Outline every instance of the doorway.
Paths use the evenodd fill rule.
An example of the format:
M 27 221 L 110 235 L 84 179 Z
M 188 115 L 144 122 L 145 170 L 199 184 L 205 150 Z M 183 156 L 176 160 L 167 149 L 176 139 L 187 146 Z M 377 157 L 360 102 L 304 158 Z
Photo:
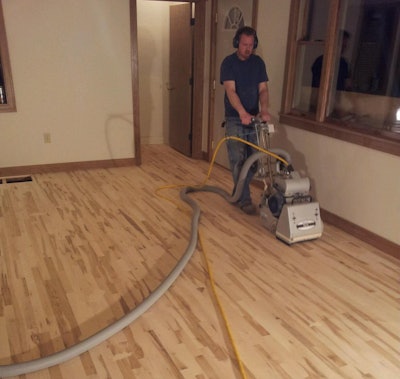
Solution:
M 197 0 L 195 1 L 181 1 L 181 2 L 191 4 L 192 20 L 189 21 L 193 24 L 191 29 L 193 46 L 192 49 L 192 63 L 191 91 L 192 95 L 191 102 L 191 118 L 190 145 L 191 149 L 190 156 L 196 159 L 203 159 L 202 139 L 203 123 L 204 118 L 203 114 L 204 104 L 204 83 L 205 61 L 205 39 L 204 37 L 206 33 L 206 8 L 208 0 Z
M 190 156 L 197 159 L 203 158 L 202 138 L 203 122 L 204 66 L 205 46 L 204 38 L 206 15 L 206 0 L 180 2 L 139 0 L 130 0 L 131 14 L 131 30 L 132 62 L 137 64 L 132 64 L 132 73 L 133 103 L 139 104 L 140 96 L 140 106 L 134 107 L 134 117 L 139 118 L 133 124 L 135 139 L 135 160 L 139 165 L 141 161 L 141 145 L 148 143 L 168 143 L 168 127 L 163 126 L 169 124 L 169 92 L 170 84 L 168 79 L 168 64 L 164 64 L 169 60 L 168 54 L 159 53 L 163 56 L 154 56 L 153 48 L 168 50 L 169 42 L 169 21 L 168 10 L 170 6 L 182 4 L 194 4 L 196 21 L 193 27 L 193 70 L 192 81 L 193 95 L 191 117 L 192 124 Z M 154 140 L 154 128 L 158 128 L 156 135 L 156 140 Z M 160 25 L 164 25 L 161 33 L 158 32 Z M 149 89 L 152 85 L 154 92 L 150 93 Z M 152 64 L 151 68 L 142 63 Z M 140 107 L 140 117 L 135 116 L 139 111 Z M 136 7 L 139 3 L 139 13 Z M 160 133 L 159 128 L 165 128 Z M 142 59 L 144 54 L 146 59 Z M 161 11 L 162 15 L 158 15 Z
M 192 4 L 188 3 L 169 6 L 170 26 L 169 70 L 169 144 L 171 147 L 187 156 L 191 156 L 192 152 L 192 119 L 193 97 L 193 82 L 192 78 L 193 72 L 193 19 Z

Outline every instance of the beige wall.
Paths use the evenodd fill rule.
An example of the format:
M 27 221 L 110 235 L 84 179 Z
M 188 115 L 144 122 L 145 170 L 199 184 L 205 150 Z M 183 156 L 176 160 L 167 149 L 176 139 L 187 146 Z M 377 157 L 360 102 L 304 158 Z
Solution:
M 286 148 L 291 154 L 295 168 L 308 175 L 312 182 L 314 192 L 322 208 L 385 238 L 400 245 L 400 157 L 387 154 L 327 137 L 303 131 L 286 125 L 282 125 L 277 121 L 279 114 L 283 81 L 290 0 L 281 0 L 278 7 L 276 0 L 264 0 L 259 2 L 258 33 L 260 41 L 260 48 L 258 52 L 265 58 L 270 78 L 271 107 L 277 132 L 272 139 L 272 146 Z
M 0 167 L 9 167 L 50 163 L 71 162 L 134 157 L 133 139 L 130 52 L 129 0 L 72 0 L 64 1 L 42 0 L 3 0 L 3 6 L 17 106 L 17 113 L 0 113 Z M 44 144 L 44 133 L 51 133 L 51 143 Z

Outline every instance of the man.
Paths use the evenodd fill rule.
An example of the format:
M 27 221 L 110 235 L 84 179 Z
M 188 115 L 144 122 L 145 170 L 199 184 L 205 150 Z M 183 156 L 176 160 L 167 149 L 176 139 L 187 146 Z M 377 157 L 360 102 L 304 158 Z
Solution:
M 342 44 L 341 47 L 341 54 L 339 63 L 339 67 L 336 86 L 336 91 L 350 91 L 352 86 L 351 79 L 351 74 L 349 65 L 345 57 L 344 58 L 344 53 L 347 48 L 349 42 L 350 36 L 349 32 L 342 30 L 341 33 Z M 310 102 L 310 112 L 315 112 L 316 111 L 318 96 L 318 90 L 320 86 L 320 81 L 322 72 L 323 60 L 323 55 L 319 55 L 314 62 L 311 68 L 312 74 L 312 90 Z
M 238 137 L 257 145 L 257 135 L 252 121 L 257 115 L 264 121 L 270 121 L 270 115 L 268 111 L 269 99 L 267 82 L 268 78 L 264 61 L 253 53 L 258 44 L 256 32 L 253 28 L 245 26 L 237 30 L 233 42 L 233 47 L 237 49 L 234 53 L 226 57 L 221 64 L 220 78 L 225 90 L 224 102 L 225 110 L 225 121 L 226 135 Z M 235 191 L 241 169 L 247 158 L 252 154 L 254 149 L 242 142 L 233 140 L 227 140 L 227 147 L 234 184 L 234 193 Z M 256 162 L 249 171 L 238 204 L 242 211 L 248 214 L 256 214 L 256 208 L 251 199 L 250 183 L 258 167 Z
M 351 88 L 349 64 L 344 57 L 344 53 L 347 48 L 350 37 L 350 33 L 344 30 L 341 33 L 342 42 L 338 76 L 336 89 L 342 91 L 348 90 Z M 312 66 L 312 87 L 320 87 L 320 80 L 322 71 L 323 55 L 320 55 L 314 62 Z

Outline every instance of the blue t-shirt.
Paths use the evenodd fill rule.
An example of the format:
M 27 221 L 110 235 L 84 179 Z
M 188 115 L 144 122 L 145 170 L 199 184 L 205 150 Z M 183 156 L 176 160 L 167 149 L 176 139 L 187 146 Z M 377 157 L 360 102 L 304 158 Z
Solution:
M 259 84 L 268 81 L 268 77 L 264 61 L 258 56 L 253 54 L 246 60 L 240 60 L 235 52 L 224 59 L 221 65 L 220 72 L 220 81 L 222 85 L 224 81 L 234 80 L 236 91 L 244 108 L 249 114 L 256 115 L 259 113 Z M 224 100 L 225 110 L 225 117 L 239 117 L 238 112 L 232 107 L 225 92 Z

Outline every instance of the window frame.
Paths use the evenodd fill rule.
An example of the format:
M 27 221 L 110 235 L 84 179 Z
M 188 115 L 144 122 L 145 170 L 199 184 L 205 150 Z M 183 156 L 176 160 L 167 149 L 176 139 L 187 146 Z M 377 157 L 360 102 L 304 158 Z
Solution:
M 15 96 L 13 83 L 11 69 L 8 47 L 3 11 L 2 0 L 0 0 L 0 52 L 1 68 L 2 66 L 5 87 L 5 91 L 7 98 L 7 104 L 0 104 L 0 113 L 5 112 L 16 112 L 16 107 Z
M 325 115 L 327 109 L 329 97 L 329 85 L 334 74 L 334 59 L 336 52 L 337 40 L 339 32 L 338 29 L 340 10 L 340 0 L 331 0 L 329 11 L 329 16 L 325 54 L 326 58 L 323 62 L 319 97 L 315 116 L 300 114 L 292 108 L 295 82 L 297 55 L 301 42 L 297 39 L 299 23 L 303 21 L 301 18 L 301 0 L 292 0 L 290 12 L 284 84 L 280 118 L 281 123 L 315 133 L 363 146 L 372 149 L 395 155 L 400 156 L 400 134 L 378 129 L 360 129 L 354 126 L 349 126 L 327 119 Z

